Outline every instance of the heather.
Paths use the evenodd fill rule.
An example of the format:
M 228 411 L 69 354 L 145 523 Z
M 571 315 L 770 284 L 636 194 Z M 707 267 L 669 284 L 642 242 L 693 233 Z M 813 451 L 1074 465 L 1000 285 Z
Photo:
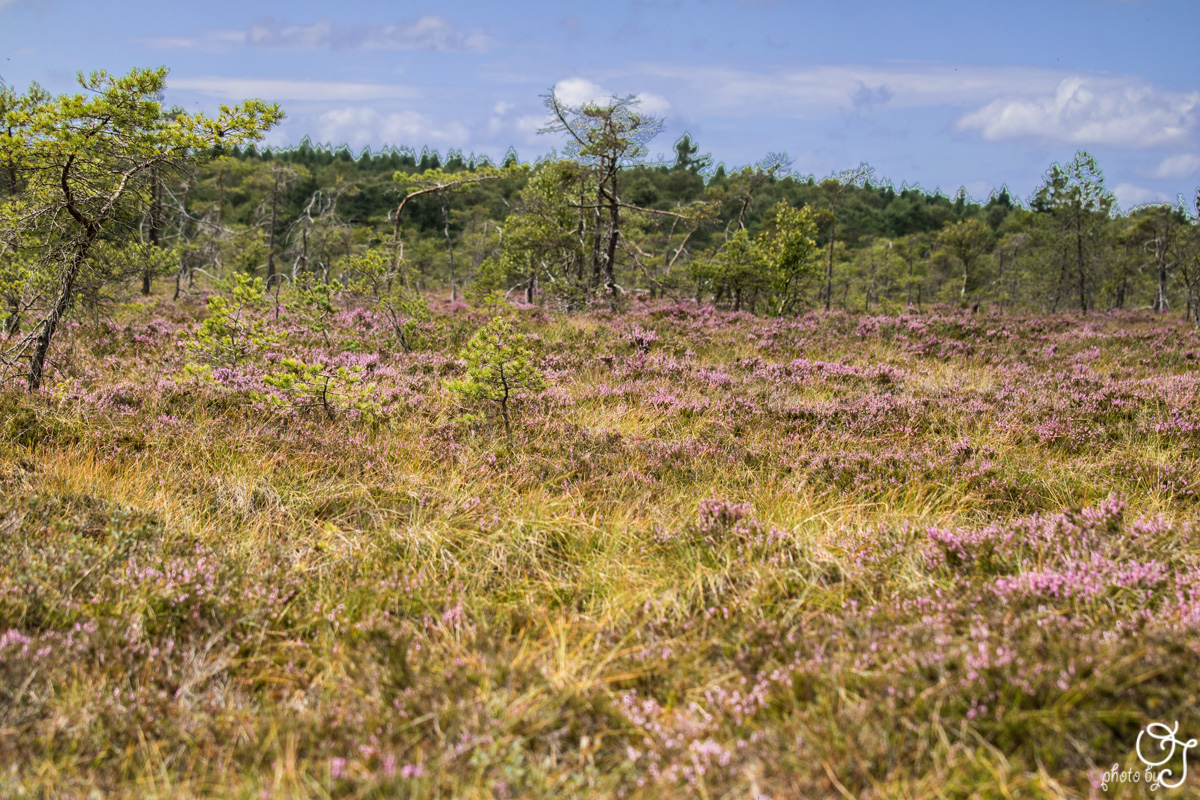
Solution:
M 1200 485 L 1200 334 L 1187 324 L 1143 313 L 1031 316 L 947 309 L 872 317 L 836 311 L 767 319 L 687 302 L 608 302 L 568 316 L 545 308 L 430 300 L 428 313 L 406 318 L 404 345 L 386 308 L 353 294 L 332 295 L 319 314 L 289 287 L 282 302 L 231 314 L 238 287 L 174 301 L 155 295 L 67 323 L 55 344 L 42 392 L 0 394 L 0 793 L 61 797 L 1093 797 L 1114 762 L 1135 770 L 1134 739 L 1149 721 L 1179 722 L 1182 735 L 1200 731 L 1194 676 L 1200 667 L 1200 543 L 1195 523 Z M 495 380 L 469 343 L 498 316 L 528 380 L 505 398 L 463 384 Z

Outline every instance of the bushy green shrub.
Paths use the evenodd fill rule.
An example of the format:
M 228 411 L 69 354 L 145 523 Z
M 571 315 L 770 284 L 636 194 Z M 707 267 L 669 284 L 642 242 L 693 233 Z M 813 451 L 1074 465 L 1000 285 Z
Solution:
M 342 367 L 334 369 L 318 364 L 309 364 L 289 357 L 280 363 L 281 369 L 262 379 L 278 391 L 274 394 L 256 394 L 255 399 L 281 407 L 289 405 L 298 410 L 320 408 L 330 420 L 336 419 L 338 410 L 353 409 L 368 415 L 376 410 L 359 372 Z
M 463 350 L 460 356 L 467 361 L 467 377 L 463 380 L 447 382 L 447 387 L 465 399 L 494 402 L 499 405 L 504 423 L 506 435 L 511 441 L 510 405 L 518 391 L 536 392 L 546 387 L 545 378 L 533 363 L 533 355 L 525 335 L 518 331 L 514 319 L 498 315 L 478 331 Z
M 209 316 L 205 319 L 191 344 L 193 351 L 207 364 L 235 368 L 261 349 L 278 341 L 278 336 L 268 332 L 265 319 L 254 317 L 255 312 L 260 311 L 265 305 L 265 291 L 261 278 L 252 279 L 239 273 L 234 275 L 235 283 L 230 295 L 215 294 L 208 298 L 207 305 Z

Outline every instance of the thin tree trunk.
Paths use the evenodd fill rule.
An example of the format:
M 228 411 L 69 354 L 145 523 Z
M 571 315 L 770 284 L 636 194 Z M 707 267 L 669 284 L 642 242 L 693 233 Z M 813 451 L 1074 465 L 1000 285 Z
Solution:
M 268 289 L 272 286 L 276 274 L 274 257 L 275 253 L 275 232 L 277 216 L 277 204 L 279 189 L 279 174 L 277 171 L 274 176 L 274 182 L 272 194 L 272 204 L 270 228 L 269 235 L 267 277 L 266 284 Z
M 585 227 L 585 211 L 584 207 L 585 195 L 585 184 L 581 178 L 580 185 L 580 203 L 579 218 L 577 228 L 577 238 L 579 241 L 579 245 L 574 256 L 575 261 L 577 282 L 580 287 L 584 286 L 585 276 L 585 270 L 583 250 L 582 248 L 584 240 Z
M 67 265 L 60 273 L 54 303 L 49 313 L 43 322 L 41 331 L 37 336 L 31 360 L 27 383 L 28 391 L 32 393 L 40 387 L 43 377 L 44 364 L 53 337 L 60 321 L 69 306 L 75 282 L 88 251 L 98 232 L 98 228 L 93 227 L 88 230 L 86 237 L 78 244 Z
M 1077 264 L 1079 279 L 1080 306 L 1081 312 L 1085 313 L 1088 311 L 1086 297 L 1086 272 L 1083 254 L 1082 235 L 1082 220 L 1077 219 L 1076 228 L 1076 246 Z
M 836 211 L 834 211 L 835 216 L 831 224 L 830 233 L 829 251 L 826 276 L 827 280 L 825 309 L 827 312 L 831 310 L 832 286 L 833 260 L 836 225 Z
M 161 188 L 158 169 L 157 165 L 151 168 L 151 200 L 149 238 L 151 247 L 156 250 L 160 244 L 161 212 Z M 146 296 L 150 295 L 152 287 L 152 264 L 147 264 L 143 269 L 141 293 Z
M 1166 289 L 1167 271 L 1167 267 L 1165 259 L 1159 259 L 1158 268 L 1158 290 L 1156 302 L 1160 316 L 1165 315 L 1167 307 Z
M 598 185 L 597 207 L 594 212 L 595 221 L 593 235 L 593 250 L 592 291 L 596 290 L 600 287 L 602 271 L 601 260 L 601 227 L 600 222 L 601 210 L 604 200 L 604 184 L 602 180 Z
M 440 192 L 441 198 L 441 209 L 443 214 L 444 224 L 444 232 L 447 246 L 449 263 L 449 272 L 451 288 L 451 301 L 457 301 L 457 291 L 454 268 L 454 257 L 449 227 L 448 204 L 447 206 L 446 192 Z
M 604 264 L 604 278 L 606 287 L 610 290 L 611 295 L 615 298 L 619 292 L 615 280 L 615 257 L 620 233 L 619 210 L 619 202 L 617 192 L 617 172 L 614 164 L 611 180 L 610 207 L 610 232 Z

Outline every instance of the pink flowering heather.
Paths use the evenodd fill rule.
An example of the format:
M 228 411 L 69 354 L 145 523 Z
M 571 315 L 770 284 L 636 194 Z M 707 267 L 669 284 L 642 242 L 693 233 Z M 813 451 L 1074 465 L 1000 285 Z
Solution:
M 1089 796 L 1095 778 L 1126 757 L 1146 723 L 1170 718 L 1190 737 L 1200 735 L 1193 680 L 1200 671 L 1200 542 L 1195 525 L 1200 475 L 1200 341 L 1193 327 L 1141 313 L 1028 315 L 937 306 L 860 315 L 838 310 L 764 319 L 685 301 L 604 300 L 570 316 L 536 305 L 505 306 L 548 386 L 526 394 L 513 433 L 448 389 L 467 369 L 458 353 L 498 307 L 429 297 L 407 348 L 371 293 L 338 292 L 318 318 L 289 304 L 285 285 L 280 306 L 254 317 L 268 335 L 235 363 L 206 363 L 191 345 L 207 313 L 202 292 L 123 305 L 107 323 L 79 317 L 63 329 L 41 392 L 0 394 L 0 761 L 0 796 L 124 796 L 141 786 L 201 797 L 868 797 L 977 796 Z M 306 394 L 279 377 L 292 361 L 354 379 L 330 386 L 335 414 L 313 413 Z

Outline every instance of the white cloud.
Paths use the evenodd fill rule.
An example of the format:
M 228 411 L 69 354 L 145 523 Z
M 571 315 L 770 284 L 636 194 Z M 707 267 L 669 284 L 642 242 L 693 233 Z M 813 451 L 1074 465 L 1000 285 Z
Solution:
M 316 140 L 338 146 L 344 143 L 354 149 L 366 146 L 392 145 L 407 146 L 462 147 L 469 139 L 469 131 L 459 122 L 435 123 L 423 114 L 413 111 L 403 111 L 384 114 L 370 108 L 358 106 L 331 110 L 320 114 L 316 121 Z
M 611 99 L 612 93 L 596 84 L 584 78 L 568 78 L 557 83 L 554 87 L 554 91 L 560 101 L 568 106 L 576 106 L 587 103 L 603 103 Z
M 1156 146 L 1186 139 L 1194 132 L 1200 119 L 1200 92 L 1177 93 L 1158 90 L 1142 82 L 1092 79 L 1073 76 L 1062 79 L 1052 94 L 997 99 L 958 119 L 959 130 L 977 130 L 988 141 L 1030 138 L 1080 145 L 1102 144 L 1137 147 Z
M 547 143 L 544 138 L 540 136 L 539 131 L 547 122 L 545 116 L 541 115 L 525 115 L 516 119 L 513 124 L 514 131 L 523 136 L 526 144 L 540 144 L 544 145 Z
M 671 107 L 670 103 L 666 98 L 656 94 L 646 92 L 638 93 L 635 97 L 639 103 L 639 110 L 643 113 L 661 117 L 665 115 Z
M 715 113 L 732 116 L 761 116 L 765 109 L 790 118 L 817 118 L 837 110 L 863 113 L 880 107 L 909 108 L 985 102 L 1019 87 L 1022 93 L 1050 92 L 1063 76 L 1061 72 L 1023 67 L 979 67 L 908 63 L 876 65 L 826 65 L 764 73 L 721 67 L 650 63 L 636 65 L 634 75 L 665 79 L 686 88 L 687 96 L 675 99 L 694 113 Z
M 989 141 L 1029 138 L 1080 145 L 1104 144 L 1144 147 L 1189 141 L 1200 125 L 1200 92 L 1169 92 L 1132 77 L 1082 76 L 1058 70 L 1012 66 L 980 66 L 904 62 L 878 65 L 819 65 L 775 72 L 756 72 L 725 67 L 651 63 L 635 65 L 629 74 L 663 80 L 681 88 L 673 91 L 674 100 L 694 114 L 718 114 L 730 117 L 753 118 L 768 113 L 783 117 L 820 119 L 837 110 L 855 116 L 882 108 L 897 109 L 954 106 L 967 110 L 957 119 L 958 130 L 977 130 Z
M 271 18 L 256 21 L 246 33 L 246 42 L 253 45 L 268 46 L 282 46 L 337 50 L 423 50 L 446 51 L 480 51 L 488 49 L 492 43 L 490 37 L 480 30 L 461 31 L 453 22 L 439 15 L 425 15 L 415 19 L 405 20 L 393 25 L 340 25 L 329 19 L 324 19 L 310 25 L 293 25 Z
M 194 36 L 167 36 L 138 39 L 154 49 L 176 50 L 226 51 L 234 44 L 269 47 L 290 47 L 339 51 L 352 50 L 427 50 L 449 52 L 480 52 L 488 50 L 495 43 L 483 30 L 461 30 L 451 21 L 439 15 L 425 15 L 395 24 L 361 25 L 341 25 L 329 19 L 320 20 L 310 25 L 296 25 L 272 18 L 260 19 L 244 30 L 209 30 Z
M 1165 158 L 1153 173 L 1153 177 L 1168 179 L 1186 179 L 1200 170 L 1200 156 L 1192 154 L 1183 154 Z
M 604 105 L 612 101 L 618 95 L 585 78 L 573 77 L 558 82 L 554 87 L 554 91 L 560 101 L 569 106 L 577 106 L 586 103 Z M 638 108 L 641 113 L 662 117 L 671 107 L 671 103 L 662 95 L 646 92 L 640 92 L 633 95 L 634 100 L 638 102 Z
M 337 101 L 393 99 L 413 99 L 421 94 L 414 88 L 400 85 L 339 82 L 246 78 L 200 77 L 196 78 L 168 78 L 168 89 L 196 91 L 207 96 L 237 100 L 254 97 L 270 101 Z
M 493 108 L 493 113 L 498 116 L 502 116 L 512 109 L 514 108 L 514 103 L 503 101 L 498 101 Z
M 1114 187 L 1113 191 L 1116 196 L 1121 207 L 1127 210 L 1136 206 L 1156 202 L 1168 202 L 1172 199 L 1165 193 L 1127 183 L 1120 183 Z
M 232 45 L 245 43 L 246 35 L 245 31 L 217 29 L 204 32 L 197 36 L 167 36 L 140 38 L 134 40 L 152 49 L 161 50 L 188 50 L 206 52 L 226 53 L 230 51 Z

